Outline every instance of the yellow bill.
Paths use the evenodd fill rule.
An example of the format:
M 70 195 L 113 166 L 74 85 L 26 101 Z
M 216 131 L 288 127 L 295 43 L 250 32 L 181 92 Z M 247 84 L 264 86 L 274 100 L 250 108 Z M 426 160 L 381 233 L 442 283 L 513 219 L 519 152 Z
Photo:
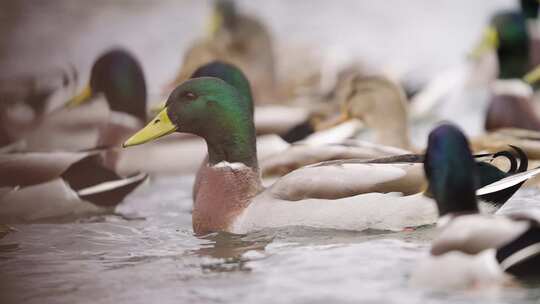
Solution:
M 66 105 L 68 107 L 75 107 L 80 105 L 90 100 L 93 95 L 93 93 L 90 87 L 91 86 L 86 86 L 81 92 L 70 100 Z
M 489 51 L 498 48 L 499 40 L 497 31 L 494 26 L 489 26 L 485 31 L 483 35 L 482 39 L 474 49 L 471 54 L 471 58 L 477 59 L 479 58 Z
M 211 37 L 215 36 L 222 26 L 223 22 L 223 17 L 217 9 L 214 9 L 214 11 L 211 17 L 208 22 L 207 27 L 208 35 Z
M 154 140 L 172 133 L 177 130 L 177 126 L 173 124 L 169 117 L 167 113 L 167 108 L 165 107 L 155 118 L 142 129 L 135 134 L 123 143 L 123 147 L 128 147 L 143 144 L 150 141 Z
M 527 82 L 529 84 L 534 84 L 540 80 L 540 65 L 536 67 L 531 71 L 529 72 L 523 77 L 523 80 Z

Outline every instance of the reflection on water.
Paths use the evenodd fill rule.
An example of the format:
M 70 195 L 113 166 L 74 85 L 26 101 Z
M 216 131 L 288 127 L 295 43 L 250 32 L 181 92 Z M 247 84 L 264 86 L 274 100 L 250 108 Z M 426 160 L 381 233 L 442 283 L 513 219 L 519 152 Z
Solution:
M 0 303 L 146 303 L 150 302 L 171 303 L 211 302 L 277 303 L 391 302 L 408 303 L 430 302 L 441 303 L 483 302 L 502 303 L 507 302 L 530 303 L 539 301 L 538 282 L 528 282 L 526 288 L 515 287 L 502 290 L 470 291 L 445 293 L 409 288 L 406 280 L 417 261 L 427 254 L 429 243 L 435 232 L 432 226 L 396 233 L 373 231 L 359 232 L 323 230 L 298 227 L 275 229 L 242 235 L 215 233 L 200 237 L 194 236 L 189 226 L 191 201 L 187 195 L 190 190 L 192 176 L 155 179 L 150 187 L 133 194 L 124 209 L 130 210 L 142 202 L 155 204 L 155 208 L 170 211 L 156 213 L 154 208 L 140 208 L 139 214 L 145 220 L 126 220 L 117 216 L 107 216 L 96 222 L 82 222 L 69 224 L 48 224 L 18 225 L 0 240 Z M 538 191 L 527 190 L 521 192 L 513 207 L 526 206 L 527 210 L 534 206 L 531 199 L 538 201 Z M 160 200 L 162 190 L 169 193 L 166 199 Z

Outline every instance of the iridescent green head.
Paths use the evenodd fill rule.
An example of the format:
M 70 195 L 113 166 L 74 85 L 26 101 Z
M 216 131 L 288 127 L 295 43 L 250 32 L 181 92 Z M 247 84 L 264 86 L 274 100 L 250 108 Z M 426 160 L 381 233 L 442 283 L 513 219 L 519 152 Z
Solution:
M 238 101 L 247 101 L 246 106 L 253 115 L 254 109 L 252 91 L 248 79 L 239 68 L 231 64 L 216 60 L 202 66 L 197 69 L 191 76 L 191 78 L 208 77 L 213 77 L 221 79 L 237 89 L 245 97 Z
M 530 58 L 530 37 L 525 16 L 520 12 L 504 12 L 496 15 L 492 18 L 491 25 L 495 29 L 497 37 L 497 43 L 496 48 L 499 64 L 499 78 L 505 79 L 514 78 L 521 78 L 531 69 Z
M 436 201 L 441 216 L 451 213 L 455 213 L 474 212 L 478 211 L 475 190 L 477 183 L 477 175 L 475 162 L 471 153 L 468 141 L 463 133 L 456 126 L 449 124 L 443 124 L 432 131 L 429 136 L 424 166 L 425 173 L 428 180 L 430 189 Z
M 95 96 L 99 94 L 103 94 L 107 101 L 111 110 L 130 114 L 143 120 L 146 120 L 146 85 L 143 72 L 137 60 L 128 52 L 122 49 L 114 49 L 103 54 L 96 60 L 91 70 L 90 83 L 79 95 L 74 97 L 68 104 L 70 106 L 75 106 L 91 100 Z
M 203 137 L 207 142 L 210 164 L 216 164 L 222 161 L 243 163 L 253 168 L 257 167 L 254 123 L 253 118 L 244 96 L 234 87 L 220 79 L 212 77 L 201 77 L 188 80 L 180 85 L 170 94 L 165 107 L 148 125 L 125 142 L 124 146 L 130 146 L 144 143 L 175 132 L 191 133 Z

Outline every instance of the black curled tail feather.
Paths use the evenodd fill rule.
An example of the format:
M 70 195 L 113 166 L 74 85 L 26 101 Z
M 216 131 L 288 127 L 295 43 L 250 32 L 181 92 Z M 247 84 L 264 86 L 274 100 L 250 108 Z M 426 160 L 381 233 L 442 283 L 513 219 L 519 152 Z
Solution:
M 479 165 L 479 173 L 481 174 L 480 179 L 484 181 L 479 186 L 482 187 L 514 174 L 521 173 L 527 171 L 528 165 L 528 158 L 525 152 L 521 148 L 511 145 L 510 146 L 517 155 L 517 159 L 513 154 L 508 151 L 501 151 L 494 154 L 493 157 L 497 157 L 502 156 L 507 158 L 510 162 L 510 169 L 505 173 L 501 171 L 497 172 L 492 168 L 496 168 L 489 164 Z M 512 197 L 515 193 L 526 181 L 520 183 L 496 192 L 491 193 L 480 196 L 483 201 L 493 204 L 496 207 L 501 207 L 506 201 Z M 519 166 L 517 166 L 517 160 L 519 160 Z
M 512 145 L 509 145 L 516 153 L 518 155 L 519 163 L 519 168 L 518 168 L 516 173 L 519 173 L 527 171 L 528 167 L 528 157 L 526 153 L 520 148 L 516 146 Z

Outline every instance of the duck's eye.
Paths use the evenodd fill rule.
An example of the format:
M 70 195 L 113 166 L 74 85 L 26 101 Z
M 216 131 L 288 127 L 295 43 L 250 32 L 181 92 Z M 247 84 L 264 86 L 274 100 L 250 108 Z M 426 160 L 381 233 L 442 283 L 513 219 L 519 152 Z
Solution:
M 195 100 L 197 97 L 198 96 L 194 93 L 190 91 L 186 91 L 185 93 L 184 91 L 183 97 L 189 100 Z

